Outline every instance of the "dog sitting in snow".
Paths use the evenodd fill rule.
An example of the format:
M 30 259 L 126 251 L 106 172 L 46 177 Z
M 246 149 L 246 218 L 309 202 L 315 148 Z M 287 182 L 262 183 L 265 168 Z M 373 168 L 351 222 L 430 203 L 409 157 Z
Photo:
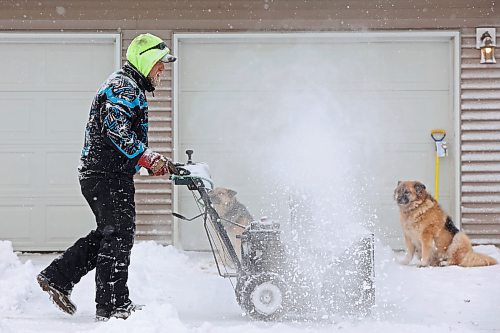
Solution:
M 426 191 L 426 187 L 418 181 L 399 181 L 394 193 L 394 197 L 400 209 L 400 220 L 402 225 L 407 252 L 402 264 L 409 264 L 416 252 L 420 259 L 420 266 L 439 265 L 457 265 L 465 267 L 485 266 L 498 264 L 494 258 L 473 251 L 471 243 L 466 234 L 458 230 L 451 219 L 442 209 L 433 197 Z
M 240 256 L 241 251 L 241 242 L 239 238 L 236 238 L 236 235 L 241 235 L 244 229 L 237 225 L 230 223 L 232 222 L 246 227 L 254 219 L 245 206 L 236 199 L 236 191 L 230 189 L 219 187 L 217 187 L 208 193 L 214 208 L 219 215 L 238 256 Z

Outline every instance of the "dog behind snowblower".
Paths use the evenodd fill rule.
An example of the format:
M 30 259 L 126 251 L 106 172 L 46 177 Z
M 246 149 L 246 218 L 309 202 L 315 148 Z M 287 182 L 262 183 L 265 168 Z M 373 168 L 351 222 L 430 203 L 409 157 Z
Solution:
M 193 150 L 187 150 L 188 159 L 186 164 L 176 163 L 174 173 L 171 177 L 174 184 L 186 186 L 191 190 L 200 209 L 200 214 L 190 219 L 173 212 L 174 217 L 189 221 L 202 217 L 205 230 L 215 261 L 219 275 L 230 279 L 235 291 L 237 302 L 245 313 L 255 320 L 277 320 L 285 316 L 292 318 L 301 317 L 317 317 L 345 315 L 358 317 L 368 315 L 375 301 L 374 274 L 374 243 L 372 233 L 362 237 L 340 253 L 330 253 L 324 249 L 308 249 L 310 257 L 323 259 L 309 261 L 304 265 L 304 258 L 296 254 L 296 244 L 287 245 L 282 240 L 282 233 L 279 223 L 265 219 L 254 221 L 245 227 L 241 235 L 241 249 L 234 249 L 219 215 L 213 207 L 209 194 L 213 187 L 207 164 L 192 162 Z

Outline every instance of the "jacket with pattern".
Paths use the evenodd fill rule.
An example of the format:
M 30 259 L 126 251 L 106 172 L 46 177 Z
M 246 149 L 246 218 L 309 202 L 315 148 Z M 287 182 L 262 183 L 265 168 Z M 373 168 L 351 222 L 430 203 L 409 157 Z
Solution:
M 92 177 L 105 177 L 127 179 L 132 179 L 133 175 L 139 170 L 138 161 L 148 145 L 148 107 L 145 92 L 155 90 L 150 82 L 130 64 L 126 63 L 121 69 L 110 76 L 99 90 L 92 103 L 88 122 L 86 126 L 85 139 L 78 170 L 80 179 Z

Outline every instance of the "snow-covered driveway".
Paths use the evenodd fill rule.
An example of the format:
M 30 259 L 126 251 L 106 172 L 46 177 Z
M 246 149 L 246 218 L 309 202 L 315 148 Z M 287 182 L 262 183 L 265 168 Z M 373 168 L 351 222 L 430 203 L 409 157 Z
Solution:
M 481 268 L 446 267 L 442 268 L 418 268 L 414 266 L 400 266 L 389 249 L 377 244 L 376 259 L 376 271 L 377 305 L 372 317 L 359 321 L 343 319 L 299 322 L 285 321 L 277 323 L 266 323 L 251 321 L 248 317 L 242 316 L 229 281 L 218 277 L 210 254 L 182 252 L 172 247 L 164 247 L 151 242 L 136 244 L 133 248 L 129 282 L 131 297 L 135 302 L 147 305 L 142 311 L 135 313 L 127 320 L 113 319 L 104 323 L 94 323 L 94 276 L 93 271 L 75 287 L 72 297 L 79 309 L 73 318 L 57 310 L 50 302 L 46 294 L 42 293 L 35 281 L 36 275 L 55 255 L 15 255 L 9 242 L 0 241 L 0 332 L 120 332 L 158 332 L 181 333 L 187 332 L 208 333 L 222 332 L 227 333 L 271 332 L 276 333 L 315 332 L 433 332 L 500 332 L 500 265 Z M 491 255 L 500 260 L 500 250 L 492 246 L 479 246 L 475 250 Z

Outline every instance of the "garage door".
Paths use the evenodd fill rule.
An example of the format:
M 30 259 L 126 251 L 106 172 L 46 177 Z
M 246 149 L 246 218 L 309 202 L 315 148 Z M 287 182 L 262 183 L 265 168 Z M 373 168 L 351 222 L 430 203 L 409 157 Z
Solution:
M 375 232 L 377 236 L 395 248 L 403 246 L 397 208 L 392 198 L 393 191 L 399 179 L 419 179 L 434 193 L 434 146 L 429 133 L 434 128 L 446 129 L 450 155 L 441 161 L 440 203 L 456 219 L 456 160 L 457 136 L 455 130 L 454 99 L 454 43 L 451 36 L 382 34 L 273 35 L 177 36 L 179 60 L 177 67 L 178 86 L 176 116 L 178 126 L 177 155 L 184 160 L 183 152 L 190 147 L 195 150 L 195 159 L 208 162 L 216 185 L 236 189 L 239 198 L 249 209 L 255 218 L 265 215 L 281 221 L 285 228 L 312 234 L 334 241 L 360 224 Z M 207 245 L 201 224 L 180 222 L 177 229 L 180 242 L 185 249 L 204 249 Z M 195 207 L 189 193 L 183 190 L 178 193 L 178 209 L 182 213 L 194 214 Z M 298 203 L 312 219 L 303 222 L 290 220 L 290 206 Z
M 77 168 L 83 140 L 84 129 L 93 96 L 106 77 L 117 68 L 117 35 L 92 35 L 38 34 L 34 35 L 0 34 L 0 58 L 2 62 L 2 74 L 0 78 L 1 121 L 0 130 L 0 239 L 11 240 L 16 250 L 61 250 L 74 242 L 79 237 L 87 233 L 96 224 L 80 193 L 77 176 Z

